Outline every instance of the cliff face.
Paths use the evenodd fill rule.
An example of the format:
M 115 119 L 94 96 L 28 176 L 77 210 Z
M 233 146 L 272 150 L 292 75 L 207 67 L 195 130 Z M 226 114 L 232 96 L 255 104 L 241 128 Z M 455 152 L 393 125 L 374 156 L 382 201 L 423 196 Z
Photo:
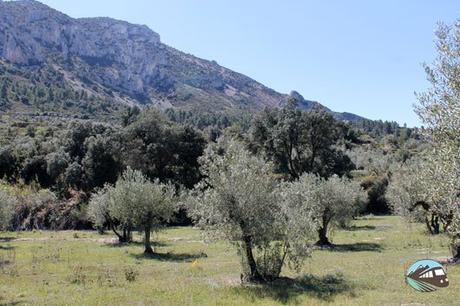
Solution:
M 113 103 L 144 104 L 151 103 L 163 107 L 178 107 L 217 111 L 232 109 L 255 111 L 267 106 L 276 107 L 285 102 L 289 97 L 264 86 L 248 77 L 225 68 L 212 61 L 201 59 L 174 49 L 162 43 L 158 34 L 146 27 L 108 18 L 90 18 L 74 19 L 36 1 L 26 0 L 22 1 L 0 1 L 0 65 L 11 65 L 6 70 L 10 71 L 7 78 L 22 79 L 18 75 L 29 75 L 44 67 L 59 75 L 60 81 L 75 90 L 85 92 L 87 96 L 109 101 Z M 297 92 L 295 96 L 303 108 L 308 108 L 316 103 L 303 99 Z M 46 73 L 40 73 L 39 81 L 45 85 L 53 81 L 47 80 Z M 19 71 L 17 75 L 11 71 Z

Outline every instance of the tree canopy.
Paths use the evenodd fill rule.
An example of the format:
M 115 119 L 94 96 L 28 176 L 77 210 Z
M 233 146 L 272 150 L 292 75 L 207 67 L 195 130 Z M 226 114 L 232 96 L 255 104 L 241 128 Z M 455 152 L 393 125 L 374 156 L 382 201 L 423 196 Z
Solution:
M 460 137 L 460 26 L 460 20 L 452 26 L 440 25 L 436 35 L 438 56 L 432 65 L 425 65 L 426 74 L 431 84 L 431 88 L 425 92 L 418 95 L 419 103 L 416 107 L 416 111 L 422 120 L 426 124 L 425 135 L 432 142 L 432 147 L 426 155 L 426 166 L 423 171 L 418 171 L 420 180 L 432 179 L 435 184 L 427 184 L 428 200 L 432 203 L 442 203 L 442 210 L 452 212 L 452 224 L 448 230 L 452 238 L 452 245 L 455 257 L 460 259 Z
M 276 171 L 287 175 L 292 179 L 298 179 L 305 172 L 317 174 L 324 177 L 328 177 L 334 174 L 343 176 L 355 167 L 349 158 L 337 146 L 340 139 L 344 137 L 340 124 L 329 114 L 318 108 L 308 111 L 301 111 L 296 108 L 296 100 L 291 100 L 282 110 L 266 109 L 254 120 L 250 136 L 250 148 L 255 152 L 264 153 L 275 165 Z

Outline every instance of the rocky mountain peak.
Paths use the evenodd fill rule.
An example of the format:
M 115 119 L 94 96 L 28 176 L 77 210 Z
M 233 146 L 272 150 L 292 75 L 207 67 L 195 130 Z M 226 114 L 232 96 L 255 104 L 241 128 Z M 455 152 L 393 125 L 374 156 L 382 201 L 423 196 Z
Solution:
M 199 109 L 207 111 L 238 110 L 256 111 L 268 107 L 277 107 L 283 105 L 290 96 L 296 98 L 301 109 L 310 109 L 316 102 L 306 100 L 298 93 L 294 91 L 289 95 L 281 94 L 246 76 L 223 67 L 212 61 L 208 61 L 177 50 L 162 43 L 159 35 L 144 25 L 137 25 L 107 17 L 89 18 L 72 18 L 35 0 L 0 1 L 0 66 L 5 64 L 12 65 L 18 76 L 14 77 L 9 74 L 10 83 L 21 82 L 21 87 L 37 87 L 36 83 L 23 79 L 22 75 L 37 74 L 44 87 L 52 87 L 56 81 L 55 74 L 60 75 L 59 87 L 67 87 L 79 92 L 78 97 L 89 97 L 114 103 L 134 104 L 132 103 L 155 104 L 160 107 L 175 107 Z M 18 101 L 25 101 L 29 98 L 18 95 Z M 78 101 L 79 106 L 90 102 Z M 20 109 L 31 107 L 20 105 Z
M 294 90 L 292 90 L 289 94 L 289 96 L 299 102 L 303 101 L 304 100 L 305 100 L 303 96 L 301 94 Z

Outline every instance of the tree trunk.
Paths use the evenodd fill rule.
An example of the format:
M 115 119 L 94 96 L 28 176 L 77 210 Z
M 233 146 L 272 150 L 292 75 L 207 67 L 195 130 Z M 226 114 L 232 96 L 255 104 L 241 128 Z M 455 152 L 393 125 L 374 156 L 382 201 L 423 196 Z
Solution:
M 328 240 L 327 233 L 327 227 L 322 226 L 318 231 L 319 240 L 317 241 L 316 245 L 321 246 L 326 246 L 331 245 L 330 241 Z
M 330 209 L 326 208 L 323 214 L 322 219 L 322 224 L 318 231 L 319 240 L 318 241 L 315 245 L 322 246 L 327 246 L 331 245 L 331 244 L 327 236 L 327 232 L 329 221 L 330 223 L 331 217 L 332 216 L 329 216 Z
M 431 225 L 433 229 L 433 233 L 435 234 L 439 234 L 440 232 L 439 218 L 435 215 L 433 214 L 431 218 Z
M 145 251 L 144 249 L 144 254 L 154 254 L 154 252 L 150 242 L 150 236 L 151 230 L 150 226 L 145 226 L 144 231 L 145 229 L 144 241 Z
M 250 236 L 244 236 L 244 240 L 245 250 L 247 260 L 250 270 L 250 275 L 247 276 L 249 281 L 252 282 L 259 282 L 263 280 L 257 269 L 257 266 L 253 255 L 252 248 L 252 240 Z
M 118 231 L 117 231 L 115 226 L 112 224 L 110 224 L 110 226 L 112 230 L 118 238 L 120 244 L 121 243 L 125 243 L 130 242 L 132 241 L 131 232 L 130 228 L 126 226 L 123 227 L 121 235 Z
M 457 244 L 453 246 L 453 259 L 455 262 L 460 261 L 460 243 L 457 243 Z
M 427 217 L 425 217 L 425 222 L 428 230 L 431 235 L 435 234 L 433 232 L 433 230 L 429 221 L 429 218 Z
M 431 218 L 427 217 L 425 217 L 425 220 L 427 227 L 428 230 L 431 235 L 436 235 L 440 233 L 440 227 L 439 218 L 435 213 L 431 214 Z
M 112 230 L 118 238 L 118 242 L 121 243 L 127 242 L 125 240 L 124 242 L 124 237 L 118 233 L 114 225 L 112 224 L 110 224 L 110 226 Z
M 129 227 L 124 227 L 123 230 L 123 238 L 124 242 L 130 242 L 132 241 L 131 230 Z

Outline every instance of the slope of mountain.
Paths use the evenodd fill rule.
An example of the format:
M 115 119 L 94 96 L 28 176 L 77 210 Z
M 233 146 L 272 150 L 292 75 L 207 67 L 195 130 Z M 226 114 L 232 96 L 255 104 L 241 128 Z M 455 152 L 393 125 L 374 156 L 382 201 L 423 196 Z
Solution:
M 154 104 L 161 108 L 176 107 L 209 111 L 235 110 L 256 111 L 266 107 L 278 107 L 292 97 L 297 100 L 300 108 L 307 109 L 320 103 L 306 100 L 295 91 L 288 95 L 279 93 L 242 74 L 229 70 L 212 61 L 204 60 L 177 50 L 162 43 L 158 34 L 146 27 L 108 18 L 88 18 L 74 19 L 34 0 L 0 1 L 0 111 L 54 111 L 64 113 L 81 112 L 91 114 L 96 111 L 110 113 L 126 105 L 141 104 Z M 338 118 L 355 120 L 361 117 L 351 114 L 334 113 Z

